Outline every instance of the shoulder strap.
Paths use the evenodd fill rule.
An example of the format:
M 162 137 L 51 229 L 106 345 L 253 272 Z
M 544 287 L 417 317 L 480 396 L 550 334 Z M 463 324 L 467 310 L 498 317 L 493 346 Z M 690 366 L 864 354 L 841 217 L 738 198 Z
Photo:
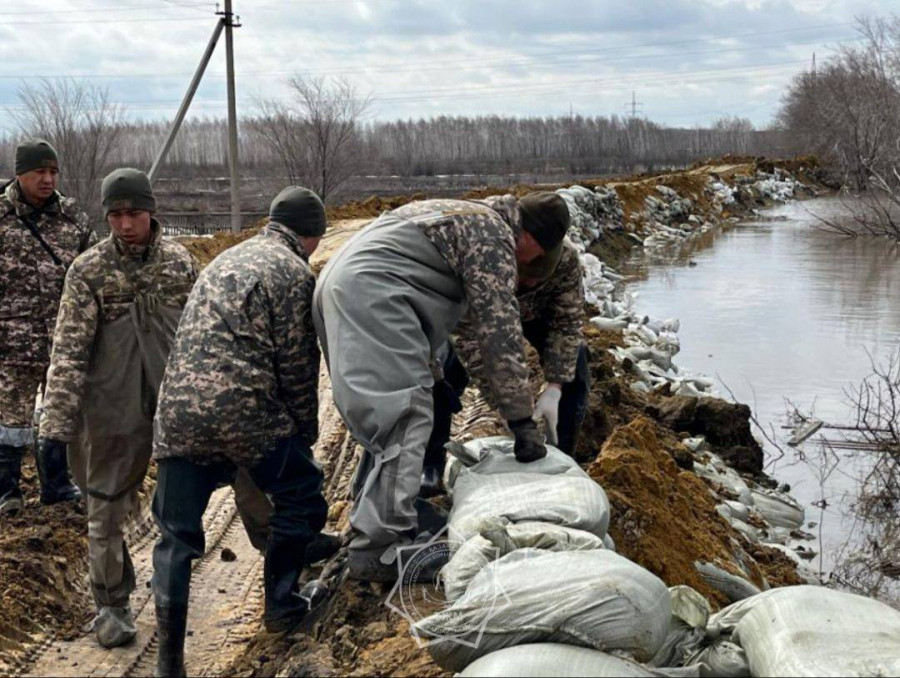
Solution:
M 53 261 L 59 266 L 63 268 L 67 268 L 65 264 L 44 239 L 38 231 L 32 220 L 18 218 L 19 222 L 24 225 L 37 240 Z

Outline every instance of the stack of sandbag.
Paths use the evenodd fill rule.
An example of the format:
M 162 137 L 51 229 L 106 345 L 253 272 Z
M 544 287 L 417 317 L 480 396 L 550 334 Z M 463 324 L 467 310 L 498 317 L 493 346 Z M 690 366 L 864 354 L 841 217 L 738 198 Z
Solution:
M 492 652 L 533 643 L 556 643 L 609 652 L 639 661 L 652 660 L 667 636 L 670 619 L 669 589 L 655 575 L 611 550 L 606 533 L 609 521 L 609 503 L 603 490 L 570 457 L 549 445 L 546 458 L 526 465 L 515 461 L 512 439 L 496 437 L 448 447 L 453 457 L 444 479 L 454 500 L 448 523 L 452 558 L 441 574 L 450 606 L 416 623 L 414 630 L 417 636 L 431 641 L 427 649 L 444 669 L 460 671 L 479 658 L 488 663 Z

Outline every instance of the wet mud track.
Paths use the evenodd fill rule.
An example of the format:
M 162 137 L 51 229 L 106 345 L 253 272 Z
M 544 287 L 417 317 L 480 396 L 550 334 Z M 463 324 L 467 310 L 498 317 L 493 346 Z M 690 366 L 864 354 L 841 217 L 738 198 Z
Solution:
M 204 517 L 207 545 L 206 554 L 194 564 L 187 638 L 185 648 L 187 673 L 193 676 L 215 676 L 226 672 L 232 660 L 244 650 L 244 646 L 259 630 L 263 601 L 262 578 L 262 557 L 251 545 L 235 509 L 232 490 L 225 487 L 214 494 Z M 140 522 L 132 531 L 129 542 L 138 584 L 131 601 L 137 628 L 137 637 L 130 645 L 112 650 L 101 648 L 91 632 L 71 642 L 48 637 L 21 659 L 13 672 L 14 676 L 152 676 L 156 659 L 155 613 L 150 581 L 152 574 L 152 551 L 159 532 L 146 512 Z M 237 557 L 224 560 L 221 555 L 226 548 Z

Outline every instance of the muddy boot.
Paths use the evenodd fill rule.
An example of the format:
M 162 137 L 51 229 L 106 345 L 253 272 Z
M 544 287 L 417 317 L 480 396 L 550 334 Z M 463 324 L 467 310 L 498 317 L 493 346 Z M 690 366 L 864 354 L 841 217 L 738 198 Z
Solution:
M 305 558 L 306 565 L 311 565 L 330 558 L 337 553 L 341 546 L 342 542 L 339 536 L 321 532 L 316 535 L 312 542 L 307 546 Z
M 348 578 L 373 582 L 392 583 L 397 581 L 399 572 L 403 572 L 404 583 L 415 584 L 427 584 L 433 581 L 441 569 L 449 560 L 449 550 L 445 541 L 432 542 L 432 535 L 423 532 L 415 543 L 378 549 L 350 549 L 348 561 Z M 401 563 L 398 568 L 398 557 Z
M 187 614 L 187 607 L 167 607 L 156 605 L 158 651 L 157 666 L 154 675 L 158 677 L 186 677 L 186 671 L 184 661 L 184 645 L 186 632 Z
M 130 642 L 135 638 L 136 630 L 130 607 L 119 607 L 103 606 L 100 611 L 94 623 L 94 631 L 100 645 L 108 649 L 121 646 Z
M 73 483 L 68 470 L 65 442 L 44 438 L 39 438 L 36 453 L 36 464 L 41 486 L 40 500 L 42 504 L 48 505 L 66 501 L 78 500 L 82 496 L 80 491 Z
M 264 587 L 265 599 L 264 622 L 266 630 L 271 633 L 290 631 L 302 621 L 309 609 L 309 601 L 301 597 L 298 581 L 305 558 L 305 542 L 292 540 L 275 542 L 270 539 L 265 555 L 264 566 Z
M 0 515 L 16 513 L 23 508 L 23 498 L 19 485 L 21 474 L 21 462 L 24 449 L 0 444 Z

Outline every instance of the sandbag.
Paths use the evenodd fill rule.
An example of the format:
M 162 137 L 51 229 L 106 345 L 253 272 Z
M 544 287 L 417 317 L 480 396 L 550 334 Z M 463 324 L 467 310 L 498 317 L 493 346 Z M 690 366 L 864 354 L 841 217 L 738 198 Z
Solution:
M 451 549 L 464 542 L 498 520 L 511 523 L 527 522 L 544 522 L 589 532 L 601 538 L 606 534 L 610 512 L 609 502 L 603 489 L 581 469 L 573 459 L 556 448 L 548 445 L 546 458 L 526 464 L 517 462 L 513 454 L 513 440 L 508 437 L 481 440 L 480 461 L 469 467 L 460 469 L 453 488 L 453 506 L 449 520 L 449 533 Z
M 671 614 L 669 626 L 666 638 L 654 657 L 647 663 L 654 667 L 681 667 L 686 657 L 703 646 L 706 636 L 705 632 L 710 612 L 710 605 L 699 592 L 685 585 L 669 587 Z
M 503 678 L 510 676 L 525 678 L 540 678 L 545 676 L 559 678 L 600 678 L 621 676 L 630 677 L 648 677 L 656 675 L 637 664 L 594 650 L 569 645 L 546 643 L 536 643 L 502 649 L 476 660 L 458 675 L 462 678 Z
M 815 586 L 796 586 L 774 590 L 752 602 L 735 628 L 732 639 L 741 645 L 746 653 L 752 676 L 900 676 L 900 612 L 874 599 Z
M 733 574 L 711 563 L 705 562 L 695 562 L 694 566 L 706 583 L 722 593 L 732 602 L 743 600 L 760 593 L 760 589 L 754 584 L 745 578 Z
M 720 639 L 707 647 L 689 655 L 686 659 L 687 664 L 699 666 L 699 673 L 702 678 L 747 678 L 751 676 L 749 665 L 745 652 L 739 645 L 724 639 Z
M 671 610 L 668 590 L 663 582 L 650 572 L 623 557 L 606 550 L 573 551 L 555 553 L 526 548 L 518 550 L 484 567 L 471 581 L 465 594 L 450 606 L 416 623 L 414 629 L 418 637 L 429 640 L 428 650 L 436 662 L 445 669 L 459 671 L 478 658 L 505 647 L 538 642 L 557 642 L 628 654 L 640 662 L 653 658 L 666 637 Z
M 604 540 L 591 533 L 546 523 L 528 522 L 508 525 L 498 520 L 486 525 L 481 532 L 460 545 L 449 562 L 441 571 L 445 595 L 449 601 L 454 601 L 464 594 L 472 578 L 487 564 L 519 548 L 534 548 L 553 552 L 598 549 L 604 548 Z
M 803 526 L 805 515 L 804 509 L 798 502 L 788 495 L 771 491 L 753 489 L 751 492 L 756 509 L 771 526 L 795 530 Z

